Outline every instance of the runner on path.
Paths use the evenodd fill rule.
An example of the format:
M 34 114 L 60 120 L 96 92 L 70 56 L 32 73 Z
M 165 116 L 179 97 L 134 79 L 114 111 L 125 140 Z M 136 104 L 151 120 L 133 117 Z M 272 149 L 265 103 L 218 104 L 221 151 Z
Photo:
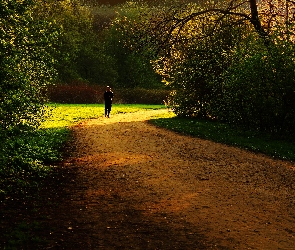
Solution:
M 105 117 L 108 117 L 108 119 L 111 111 L 112 103 L 112 102 L 114 95 L 112 91 L 111 90 L 110 86 L 108 86 L 107 85 L 106 90 L 104 93 L 105 109 Z

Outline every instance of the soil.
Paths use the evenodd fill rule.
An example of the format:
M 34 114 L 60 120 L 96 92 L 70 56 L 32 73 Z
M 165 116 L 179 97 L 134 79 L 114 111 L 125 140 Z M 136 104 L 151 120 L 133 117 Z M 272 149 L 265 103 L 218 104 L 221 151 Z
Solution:
M 206 249 L 295 249 L 295 163 L 275 159 L 237 148 L 172 132 L 152 125 L 146 121 L 153 115 L 165 112 L 168 110 L 153 110 L 128 114 L 122 114 L 86 121 L 72 128 L 74 140 L 69 149 L 71 153 L 58 168 L 55 177 L 55 186 L 48 186 L 44 193 L 44 205 L 39 209 L 37 219 L 47 226 L 40 233 L 42 237 L 47 239 L 46 247 L 41 249 Z

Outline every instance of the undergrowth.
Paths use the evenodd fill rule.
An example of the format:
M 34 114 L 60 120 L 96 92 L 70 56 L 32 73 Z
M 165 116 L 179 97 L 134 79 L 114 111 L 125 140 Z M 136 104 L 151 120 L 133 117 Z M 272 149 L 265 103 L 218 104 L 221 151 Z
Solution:
M 45 129 L 46 128 L 37 130 L 24 132 L 16 136 L 10 136 L 6 138 L 2 145 L 0 154 L 2 165 L 0 169 L 0 188 L 1 198 L 18 195 L 25 195 L 28 189 L 37 188 L 41 179 L 45 178 L 50 172 L 54 163 L 61 159 L 61 149 L 69 136 L 69 130 L 64 128 L 52 129 L 51 128 Z

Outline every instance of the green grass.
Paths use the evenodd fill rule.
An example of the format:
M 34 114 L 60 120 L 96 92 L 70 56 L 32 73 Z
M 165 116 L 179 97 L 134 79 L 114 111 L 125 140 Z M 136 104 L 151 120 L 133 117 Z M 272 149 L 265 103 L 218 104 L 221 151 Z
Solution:
M 1 165 L 0 172 L 0 201 L 4 213 L 17 213 L 13 222 L 3 231 L 7 232 L 1 236 L 0 245 L 0 249 L 43 249 L 39 246 L 44 243 L 44 239 L 38 236 L 39 228 L 44 227 L 33 219 L 28 224 L 25 220 L 27 215 L 23 218 L 19 216 L 23 208 L 31 204 L 36 204 L 41 203 L 37 207 L 43 206 L 42 197 L 38 195 L 41 186 L 42 187 L 43 180 L 51 174 L 57 161 L 61 159 L 62 155 L 62 149 L 69 136 L 69 130 L 65 128 L 46 128 L 48 129 L 30 130 L 24 131 L 17 136 L 9 137 L 2 143 L 5 143 L 0 152 Z M 27 212 L 29 214 L 34 210 L 31 210 Z
M 166 128 L 177 132 L 182 133 L 196 137 L 213 141 L 246 149 L 251 151 L 265 154 L 277 158 L 287 160 L 295 160 L 295 143 L 290 141 L 274 138 L 268 134 L 264 134 L 256 131 L 247 131 L 237 128 L 233 128 L 226 124 L 204 120 L 184 118 L 178 118 L 172 113 L 151 120 L 150 122 L 158 126 Z
M 100 117 L 104 116 L 104 104 L 48 104 L 47 113 L 44 122 L 42 122 L 41 128 L 56 128 L 67 127 L 72 125 L 82 120 L 87 119 L 91 119 Z M 133 105 L 125 104 L 117 104 L 113 105 L 111 115 L 122 113 L 127 113 L 136 112 L 141 110 L 152 109 L 158 109 L 166 107 L 162 105 L 154 105 L 132 104 Z
M 47 176 L 51 171 L 52 167 L 62 156 L 61 150 L 69 137 L 69 130 L 64 128 L 50 128 L 46 129 L 41 129 L 34 131 L 25 131 L 17 136 L 9 137 L 4 140 L 5 145 L 1 148 L 0 157 L 3 164 L 0 170 L 0 195 L 0 199 L 8 195 L 13 194 L 15 195 L 26 194 L 27 190 L 38 186 L 39 181 Z

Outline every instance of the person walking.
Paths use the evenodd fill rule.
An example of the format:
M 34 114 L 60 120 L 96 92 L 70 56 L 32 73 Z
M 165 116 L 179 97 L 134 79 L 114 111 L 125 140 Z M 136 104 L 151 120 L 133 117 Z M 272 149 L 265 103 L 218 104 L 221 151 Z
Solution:
M 112 102 L 114 95 L 112 91 L 111 90 L 110 86 L 108 86 L 107 85 L 106 90 L 104 93 L 105 110 L 105 117 L 108 117 L 108 119 L 111 111 L 112 103 Z

